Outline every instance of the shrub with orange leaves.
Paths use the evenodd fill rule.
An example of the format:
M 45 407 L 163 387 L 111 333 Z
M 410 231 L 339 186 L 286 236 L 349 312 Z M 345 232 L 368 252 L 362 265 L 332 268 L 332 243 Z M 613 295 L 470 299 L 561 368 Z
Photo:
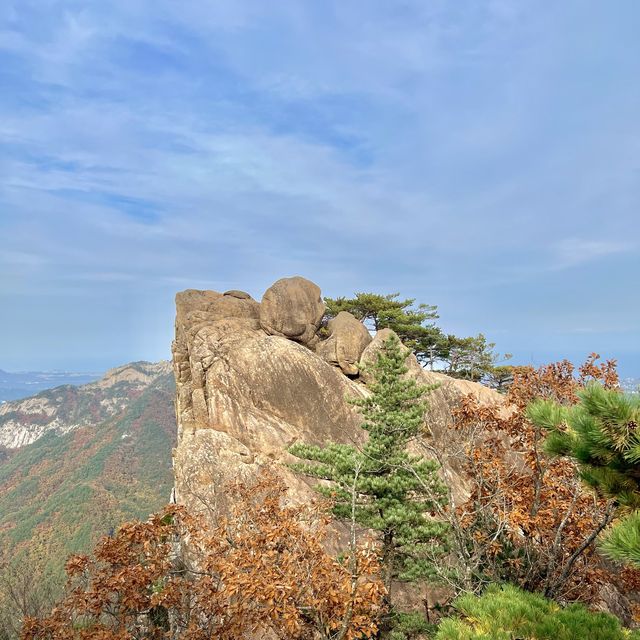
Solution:
M 597 380 L 607 387 L 616 388 L 618 384 L 615 361 L 599 362 L 598 354 L 593 354 L 578 370 L 566 360 L 536 369 L 529 367 L 513 367 L 514 379 L 507 393 L 505 406 L 488 406 L 480 404 L 474 396 L 466 396 L 455 411 L 456 436 L 462 446 L 462 465 L 471 486 L 467 500 L 452 507 L 446 515 L 452 526 L 458 566 L 453 582 L 456 590 L 478 592 L 488 583 L 507 581 L 531 591 L 540 591 L 560 601 L 591 601 L 596 597 L 598 584 L 603 580 L 615 581 L 615 577 L 609 574 L 594 549 L 595 538 L 611 521 L 614 511 L 613 506 L 586 489 L 579 480 L 574 464 L 566 459 L 551 458 L 543 452 L 544 434 L 528 420 L 525 413 L 527 405 L 536 398 L 547 398 L 563 404 L 577 403 L 576 392 L 590 380 Z M 438 452 L 442 463 L 445 454 Z
M 354 547 L 344 562 L 332 558 L 321 546 L 328 518 L 319 506 L 284 506 L 285 485 L 272 471 L 265 471 L 253 484 L 228 487 L 237 497 L 233 512 L 211 527 L 179 506 L 170 506 L 144 523 L 125 523 L 113 538 L 102 539 L 91 556 L 73 556 L 67 564 L 68 584 L 66 598 L 46 618 L 26 620 L 21 640 L 129 640 L 146 639 L 223 640 L 270 635 L 275 638 L 300 639 L 314 637 L 337 640 L 373 637 L 377 632 L 376 621 L 382 612 L 384 592 L 376 550 L 366 546 Z

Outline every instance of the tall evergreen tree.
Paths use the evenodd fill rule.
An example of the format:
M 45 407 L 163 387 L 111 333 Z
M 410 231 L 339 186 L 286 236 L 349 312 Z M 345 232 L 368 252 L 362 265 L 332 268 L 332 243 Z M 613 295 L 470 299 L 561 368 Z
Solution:
M 318 489 L 335 500 L 334 513 L 338 517 L 356 522 L 377 532 L 382 546 L 382 560 L 386 586 L 389 590 L 393 579 L 414 580 L 432 575 L 431 560 L 446 550 L 447 526 L 432 517 L 438 503 L 444 505 L 446 490 L 437 476 L 438 465 L 434 462 L 409 453 L 406 446 L 419 434 L 423 424 L 426 407 L 425 394 L 435 387 L 419 386 L 415 380 L 407 377 L 405 362 L 407 353 L 396 336 L 392 336 L 383 345 L 370 369 L 374 381 L 369 387 L 371 395 L 350 401 L 359 407 L 364 419 L 362 428 L 368 432 L 368 439 L 362 447 L 332 443 L 323 447 L 301 444 L 295 445 L 289 451 L 304 461 L 292 465 L 294 470 L 329 482 Z
M 618 506 L 621 517 L 603 536 L 601 547 L 606 554 L 613 559 L 640 566 L 640 429 L 640 397 L 625 395 L 614 389 L 607 389 L 593 382 L 578 394 L 581 402 L 571 407 L 563 407 L 548 401 L 537 401 L 528 407 L 528 416 L 533 422 L 549 430 L 550 434 L 546 442 L 546 449 L 552 454 L 571 457 L 578 463 L 582 479 L 601 495 L 611 500 Z

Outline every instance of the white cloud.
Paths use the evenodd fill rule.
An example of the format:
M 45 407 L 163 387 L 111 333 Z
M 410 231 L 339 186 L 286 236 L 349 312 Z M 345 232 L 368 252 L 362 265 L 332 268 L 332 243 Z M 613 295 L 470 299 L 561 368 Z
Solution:
M 614 54 L 599 60 L 601 39 L 622 40 L 620 19 L 607 10 L 588 12 L 569 4 L 540 7 L 539 3 L 477 0 L 389 3 L 335 2 L 301 4 L 295 0 L 218 3 L 128 0 L 53 3 L 21 1 L 6 4 L 0 47 L 9 57 L 7 89 L 0 97 L 0 133 L 6 145 L 1 158 L 0 225 L 5 252 L 28 257 L 36 262 L 2 290 L 43 292 L 76 285 L 89 291 L 137 292 L 146 286 L 171 288 L 202 286 L 251 288 L 259 293 L 275 276 L 303 272 L 330 289 L 399 288 L 460 309 L 479 291 L 496 307 L 487 324 L 519 300 L 504 300 L 500 291 L 513 285 L 535 286 L 555 271 L 577 281 L 583 265 L 615 255 L 634 256 L 625 239 L 638 232 L 638 84 L 638 57 Z

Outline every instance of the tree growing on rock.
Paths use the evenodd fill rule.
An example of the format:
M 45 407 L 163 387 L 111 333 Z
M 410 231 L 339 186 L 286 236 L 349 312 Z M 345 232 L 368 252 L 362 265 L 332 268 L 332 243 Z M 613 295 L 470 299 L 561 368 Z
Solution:
M 493 378 L 498 362 L 510 359 L 510 354 L 500 355 L 494 351 L 495 344 L 488 342 L 483 334 L 464 338 L 444 333 L 434 322 L 439 318 L 436 306 L 422 303 L 416 304 L 414 299 L 399 299 L 399 293 L 386 294 L 364 293 L 356 293 L 353 298 L 340 297 L 336 298 L 325 298 L 325 323 L 342 311 L 349 312 L 369 328 L 376 331 L 386 328 L 392 329 L 399 337 L 404 345 L 413 351 L 421 365 L 432 369 L 436 368 L 451 376 L 483 382 L 487 378 Z
M 424 364 L 433 363 L 441 357 L 446 340 L 444 334 L 432 322 L 438 318 L 437 306 L 425 304 L 415 305 L 415 299 L 399 299 L 399 292 L 385 295 L 370 293 L 356 293 L 353 298 L 339 297 L 334 299 L 325 297 L 325 321 L 336 316 L 342 311 L 347 311 L 374 331 L 386 328 L 392 329 L 407 347 L 413 350 L 420 362 Z
M 406 375 L 405 361 L 407 353 L 396 336 L 391 336 L 382 346 L 370 371 L 374 381 L 367 387 L 372 391 L 368 397 L 350 401 L 360 409 L 364 419 L 362 427 L 369 435 L 363 447 L 333 443 L 323 447 L 303 444 L 294 445 L 289 451 L 304 461 L 291 465 L 296 471 L 327 482 L 318 489 L 334 500 L 334 513 L 337 517 L 355 522 L 377 533 L 380 542 L 385 586 L 390 594 L 393 580 L 414 580 L 434 575 L 431 559 L 444 553 L 447 541 L 447 525 L 433 518 L 433 514 L 445 503 L 445 490 L 438 476 L 438 466 L 435 462 L 409 453 L 406 446 L 422 431 L 426 405 L 425 394 L 434 388 L 419 385 Z

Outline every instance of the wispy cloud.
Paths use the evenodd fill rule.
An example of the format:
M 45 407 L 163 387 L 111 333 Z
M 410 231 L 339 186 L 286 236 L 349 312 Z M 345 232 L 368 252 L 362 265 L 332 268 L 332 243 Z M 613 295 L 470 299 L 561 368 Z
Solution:
M 57 292 L 57 313 L 78 296 L 102 295 L 114 309 L 108 334 L 85 347 L 99 350 L 116 337 L 122 300 L 147 299 L 154 313 L 141 310 L 146 322 L 170 322 L 173 289 L 189 286 L 242 287 L 258 295 L 273 279 L 292 272 L 317 279 L 330 294 L 363 289 L 400 290 L 441 305 L 444 320 L 460 331 L 497 330 L 509 341 L 508 311 L 548 285 L 548 278 L 566 278 L 577 291 L 585 288 L 585 273 L 595 265 L 612 271 L 615 259 L 626 260 L 624 274 L 609 278 L 619 284 L 638 266 L 633 237 L 638 231 L 638 126 L 640 57 L 633 25 L 639 9 L 630 0 L 615 12 L 604 6 L 586 9 L 574 2 L 542 7 L 538 3 L 473 0 L 400 3 L 331 2 L 217 3 L 129 0 L 48 3 L 13 0 L 0 8 L 0 224 L 7 277 L 0 279 L 0 293 L 11 310 L 3 333 L 26 336 L 20 325 L 43 294 Z M 26 338 L 15 343 L 14 358 L 30 347 Z

